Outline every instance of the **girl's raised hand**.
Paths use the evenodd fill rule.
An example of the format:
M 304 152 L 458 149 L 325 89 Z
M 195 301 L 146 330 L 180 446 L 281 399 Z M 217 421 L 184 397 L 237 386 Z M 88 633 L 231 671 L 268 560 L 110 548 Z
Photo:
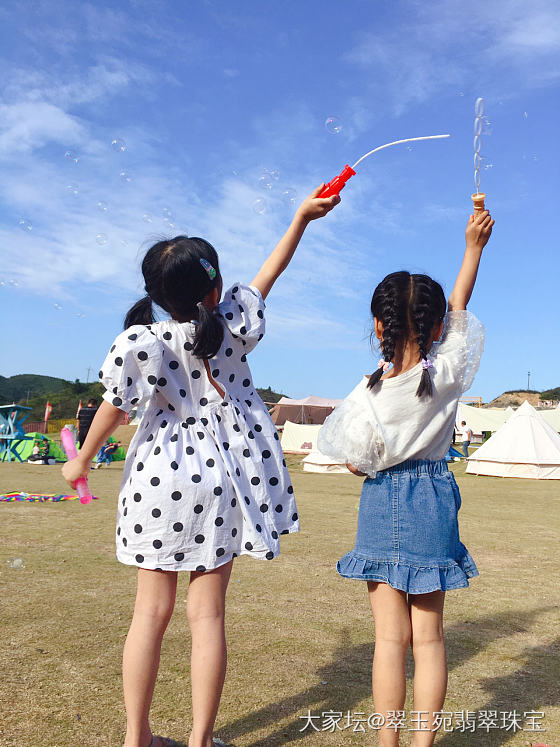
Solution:
M 302 202 L 296 213 L 307 222 L 319 218 L 323 217 L 335 207 L 341 200 L 340 196 L 336 195 L 326 198 L 319 198 L 318 196 L 325 186 L 324 183 L 319 186 Z
M 465 232 L 467 248 L 471 247 L 481 251 L 488 241 L 492 232 L 492 228 L 495 222 L 491 217 L 489 211 L 485 210 L 475 215 L 470 215 Z

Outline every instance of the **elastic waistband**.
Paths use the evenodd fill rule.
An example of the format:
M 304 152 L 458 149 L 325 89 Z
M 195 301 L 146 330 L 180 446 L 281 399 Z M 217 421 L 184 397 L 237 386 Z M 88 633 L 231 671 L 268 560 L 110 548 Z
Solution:
M 433 475 L 437 474 L 441 474 L 448 471 L 448 465 L 445 459 L 439 460 L 407 460 L 401 463 L 380 471 L 378 474 L 382 474 L 401 473 L 406 472 L 418 475 L 423 474 Z

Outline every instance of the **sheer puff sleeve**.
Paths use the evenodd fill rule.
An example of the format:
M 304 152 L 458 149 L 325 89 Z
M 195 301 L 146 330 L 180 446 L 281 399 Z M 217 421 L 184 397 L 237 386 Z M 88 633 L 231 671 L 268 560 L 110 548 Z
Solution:
M 218 305 L 219 312 L 224 320 L 225 324 L 233 336 L 240 339 L 246 352 L 251 351 L 264 335 L 265 329 L 265 322 L 264 315 L 265 303 L 258 288 L 237 283 L 224 294 L 224 300 Z
M 152 395 L 157 384 L 162 358 L 162 347 L 154 333 L 146 326 L 134 325 L 123 332 L 116 338 L 105 360 L 99 373 L 100 380 L 107 390 L 103 395 L 103 399 L 118 408 L 128 412 L 134 407 L 144 402 Z
M 484 346 L 484 340 L 485 332 L 484 327 L 474 314 L 466 310 L 448 311 L 445 317 L 444 331 L 440 342 L 435 344 L 432 349 L 431 354 L 434 360 L 443 360 L 447 362 L 454 379 L 463 393 L 471 387 L 479 367 Z
M 373 411 L 367 386 L 368 379 L 365 377 L 351 393 L 326 419 L 319 432 L 318 447 L 321 452 L 341 463 L 348 463 L 373 479 L 383 459 L 384 445 L 379 426 Z

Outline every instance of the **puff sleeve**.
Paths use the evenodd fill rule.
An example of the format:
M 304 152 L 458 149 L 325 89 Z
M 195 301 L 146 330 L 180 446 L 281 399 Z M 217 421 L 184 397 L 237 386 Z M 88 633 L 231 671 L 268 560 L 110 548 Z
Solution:
M 373 479 L 382 463 L 384 452 L 384 445 L 379 425 L 376 420 L 371 404 L 368 400 L 367 378 L 364 378 L 348 397 L 327 417 L 319 432 L 317 445 L 321 452 L 341 463 L 348 463 Z
M 249 286 L 237 283 L 225 293 L 223 301 L 219 304 L 218 308 L 226 326 L 235 338 L 239 338 L 246 352 L 251 351 L 262 338 L 265 331 L 265 322 L 264 315 L 265 303 L 259 290 L 253 286 Z
M 153 393 L 157 384 L 161 366 L 163 349 L 158 339 L 148 327 L 140 325 L 134 325 L 123 332 L 116 338 L 99 372 L 99 379 L 106 389 L 103 399 L 118 408 L 128 412 L 134 407 L 146 401 Z
M 431 353 L 434 360 L 443 360 L 447 362 L 453 377 L 462 392 L 466 391 L 471 387 L 479 367 L 484 346 L 485 328 L 476 316 L 467 310 L 448 311 L 445 317 L 444 330 L 441 341 L 433 346 Z

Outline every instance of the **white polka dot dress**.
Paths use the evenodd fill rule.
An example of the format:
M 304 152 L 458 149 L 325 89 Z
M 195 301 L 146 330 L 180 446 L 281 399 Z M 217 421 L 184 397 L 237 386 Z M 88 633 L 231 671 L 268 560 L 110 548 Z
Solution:
M 203 361 L 192 356 L 195 324 L 169 320 L 146 326 L 135 324 L 117 337 L 98 375 L 106 388 L 104 399 L 125 411 L 146 402 L 144 414 L 128 450 L 119 498 L 117 521 L 117 558 L 123 563 L 150 569 L 203 571 L 217 567 L 242 554 L 270 560 L 279 554 L 279 535 L 299 531 L 299 520 L 293 490 L 276 429 L 263 403 L 254 388 L 246 356 L 265 333 L 264 302 L 257 288 L 238 284 L 227 291 L 218 309 L 224 321 L 224 341 L 218 353 L 208 361 L 211 375 L 226 393 L 223 399 L 209 380 Z

